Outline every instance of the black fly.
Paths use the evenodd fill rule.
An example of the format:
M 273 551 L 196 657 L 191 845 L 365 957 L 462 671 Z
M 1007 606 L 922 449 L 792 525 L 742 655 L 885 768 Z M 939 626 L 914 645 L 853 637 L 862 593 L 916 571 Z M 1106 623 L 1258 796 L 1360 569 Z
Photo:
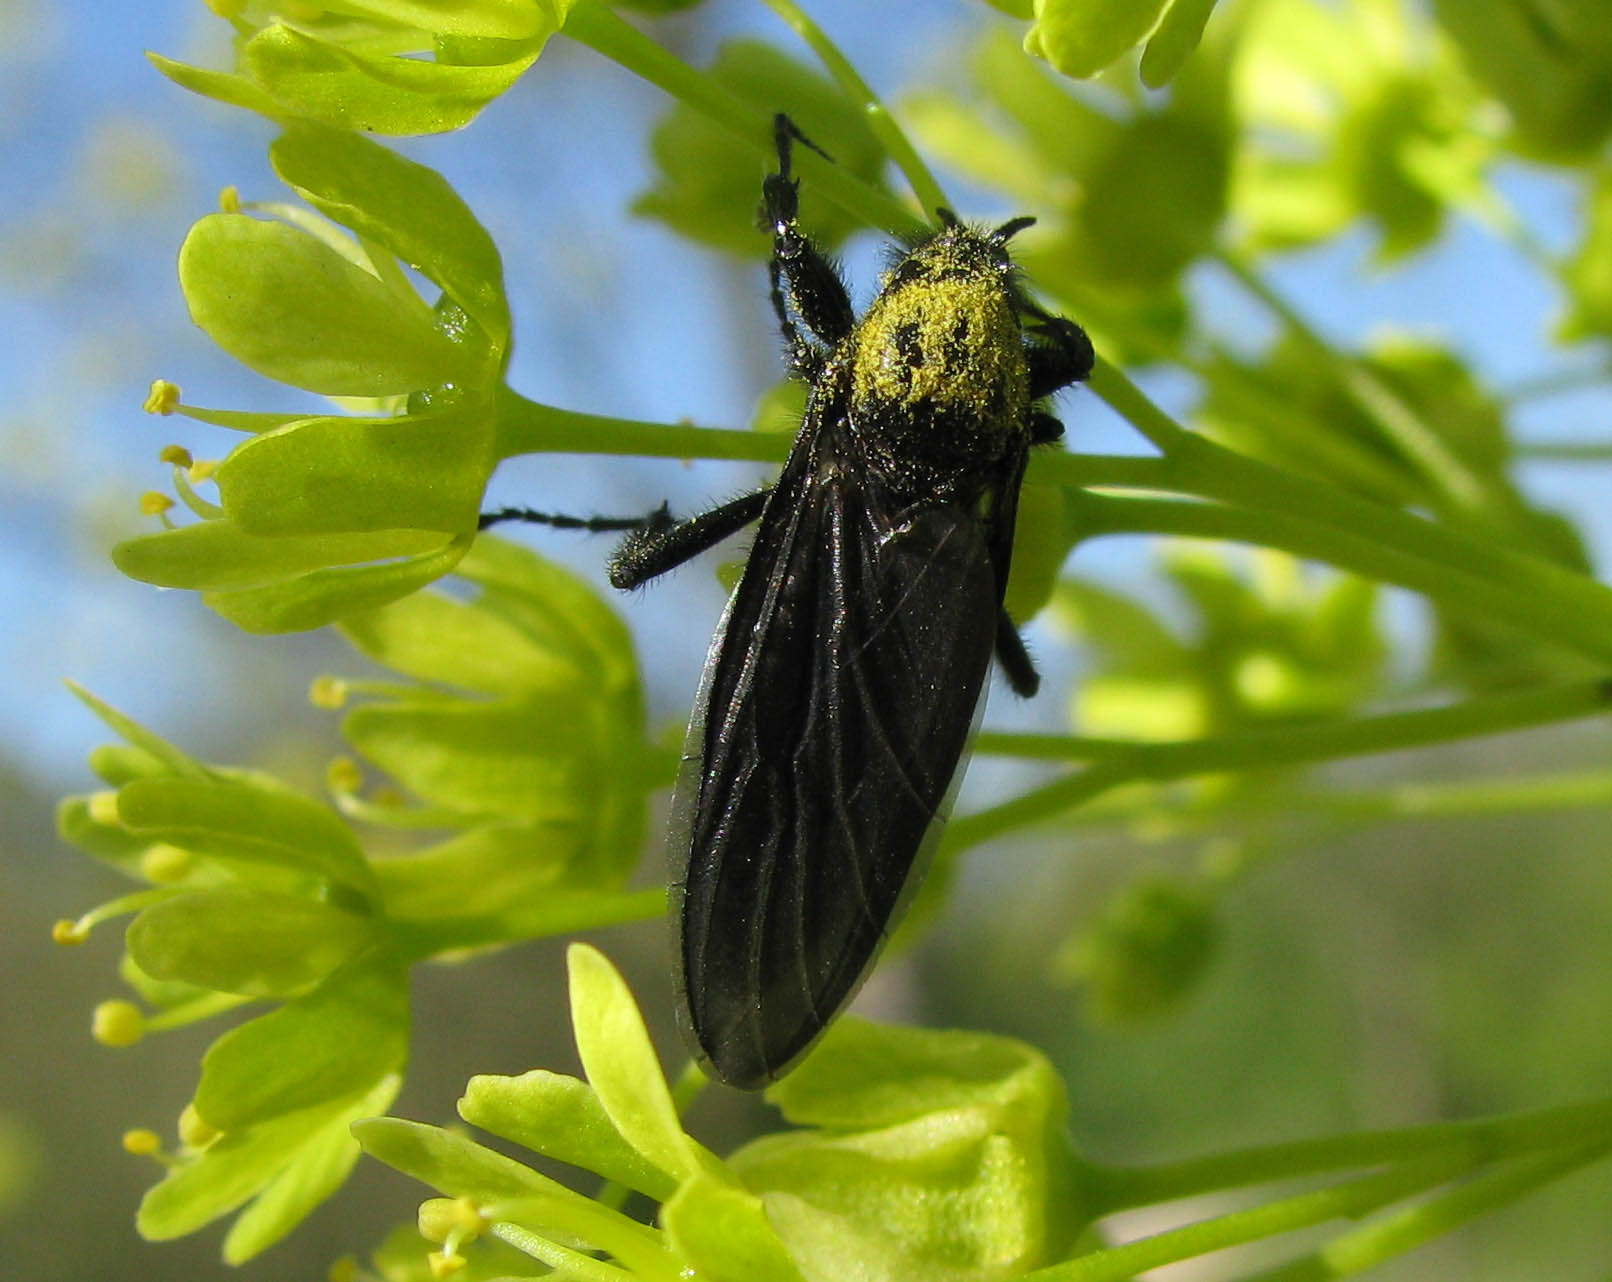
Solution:
M 1015 693 L 1032 696 L 1040 679 L 1004 606 L 1019 491 L 1031 445 L 1058 439 L 1063 426 L 1040 406 L 1046 396 L 1090 374 L 1093 349 L 1077 324 L 1044 312 L 1023 293 L 1006 243 L 1033 220 L 1021 217 L 984 232 L 938 209 L 939 230 L 909 245 L 894 260 L 865 316 L 858 321 L 838 272 L 796 224 L 798 181 L 791 177 L 792 142 L 805 141 L 785 115 L 775 119 L 778 171 L 765 178 L 761 214 L 773 237 L 770 292 L 795 373 L 810 386 L 801 429 L 776 484 L 679 524 L 660 510 L 627 536 L 609 567 L 612 584 L 628 589 L 663 573 L 759 518 L 754 544 L 710 653 L 685 745 L 669 838 L 677 984 L 684 1025 L 699 1059 L 722 1082 L 752 1090 L 783 1074 L 811 1045 L 859 986 L 935 841 L 993 652 Z

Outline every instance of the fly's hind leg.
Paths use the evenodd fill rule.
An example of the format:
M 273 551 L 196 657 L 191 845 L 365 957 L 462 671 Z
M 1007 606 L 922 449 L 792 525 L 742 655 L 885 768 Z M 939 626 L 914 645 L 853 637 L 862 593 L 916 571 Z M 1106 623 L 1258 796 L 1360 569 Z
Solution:
M 1023 698 L 1032 698 L 1039 689 L 1040 677 L 1026 648 L 1019 630 L 1005 608 L 998 611 L 995 654 L 1003 675 L 1013 692 Z
M 589 533 L 631 531 L 652 526 L 668 517 L 666 505 L 662 504 L 659 508 L 645 516 L 633 517 L 577 516 L 547 513 L 526 507 L 507 507 L 493 511 L 480 513 L 477 530 L 484 530 L 494 525 L 515 522 L 544 525 L 552 528 L 585 531 Z

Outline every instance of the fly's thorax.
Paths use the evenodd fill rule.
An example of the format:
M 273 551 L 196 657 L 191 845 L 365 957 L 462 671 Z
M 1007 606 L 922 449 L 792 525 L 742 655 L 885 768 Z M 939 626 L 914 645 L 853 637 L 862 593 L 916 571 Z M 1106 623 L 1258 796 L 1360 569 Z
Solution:
M 850 338 L 850 416 L 861 436 L 884 439 L 891 448 L 953 456 L 996 458 L 1022 444 L 1029 412 L 1029 380 L 1020 322 L 1013 305 L 1006 252 L 981 235 L 961 226 L 950 228 L 911 251 L 888 273 L 882 290 Z

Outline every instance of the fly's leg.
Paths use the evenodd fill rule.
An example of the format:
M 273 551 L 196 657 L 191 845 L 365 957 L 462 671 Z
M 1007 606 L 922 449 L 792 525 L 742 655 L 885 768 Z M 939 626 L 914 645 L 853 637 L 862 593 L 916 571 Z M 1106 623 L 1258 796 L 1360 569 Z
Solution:
M 996 658 L 1003 674 L 1013 692 L 1023 698 L 1033 697 L 1039 689 L 1040 677 L 1028 652 L 1018 628 L 1006 610 L 1002 609 L 998 614 L 995 648 Z
M 647 521 L 632 528 L 612 556 L 608 566 L 608 578 L 613 587 L 625 590 L 639 586 L 703 552 L 758 518 L 771 491 L 771 486 L 735 499 L 716 508 L 683 521 L 674 521 L 664 505 Z
M 546 525 L 552 528 L 593 532 L 618 532 L 642 529 L 670 519 L 665 503 L 646 516 L 632 517 L 576 516 L 546 513 L 525 507 L 508 507 L 480 514 L 477 530 L 484 530 L 494 525 L 515 522 Z
M 1052 315 L 1038 308 L 1032 308 L 1030 314 L 1034 318 L 1030 338 L 1026 345 L 1031 400 L 1038 400 L 1067 385 L 1087 379 L 1092 372 L 1095 356 L 1089 337 L 1080 326 L 1066 318 Z
M 791 176 L 792 145 L 797 141 L 827 156 L 806 138 L 786 115 L 779 113 L 773 118 L 779 170 L 764 179 L 760 215 L 763 226 L 773 235 L 773 253 L 769 268 L 772 302 L 796 374 L 810 382 L 821 375 L 827 354 L 822 345 L 833 346 L 851 333 L 855 321 L 848 293 L 835 264 L 818 249 L 798 226 L 798 180 Z M 797 324 L 797 319 L 818 342 L 813 343 Z

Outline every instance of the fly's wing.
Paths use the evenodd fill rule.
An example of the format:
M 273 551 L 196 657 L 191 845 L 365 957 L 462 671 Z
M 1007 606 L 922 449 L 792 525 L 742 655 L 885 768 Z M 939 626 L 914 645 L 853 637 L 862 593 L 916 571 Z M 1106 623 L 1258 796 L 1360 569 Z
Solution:
M 674 833 L 672 882 L 679 988 L 686 1024 L 708 1068 L 731 1085 L 754 1088 L 777 1076 L 801 1054 L 854 992 L 886 933 L 957 770 L 991 656 L 1000 597 L 986 530 L 972 511 L 947 504 L 893 516 L 882 494 L 832 465 L 797 457 L 786 470 L 763 515 L 754 548 L 707 666 L 685 772 L 674 807 L 682 830 Z

